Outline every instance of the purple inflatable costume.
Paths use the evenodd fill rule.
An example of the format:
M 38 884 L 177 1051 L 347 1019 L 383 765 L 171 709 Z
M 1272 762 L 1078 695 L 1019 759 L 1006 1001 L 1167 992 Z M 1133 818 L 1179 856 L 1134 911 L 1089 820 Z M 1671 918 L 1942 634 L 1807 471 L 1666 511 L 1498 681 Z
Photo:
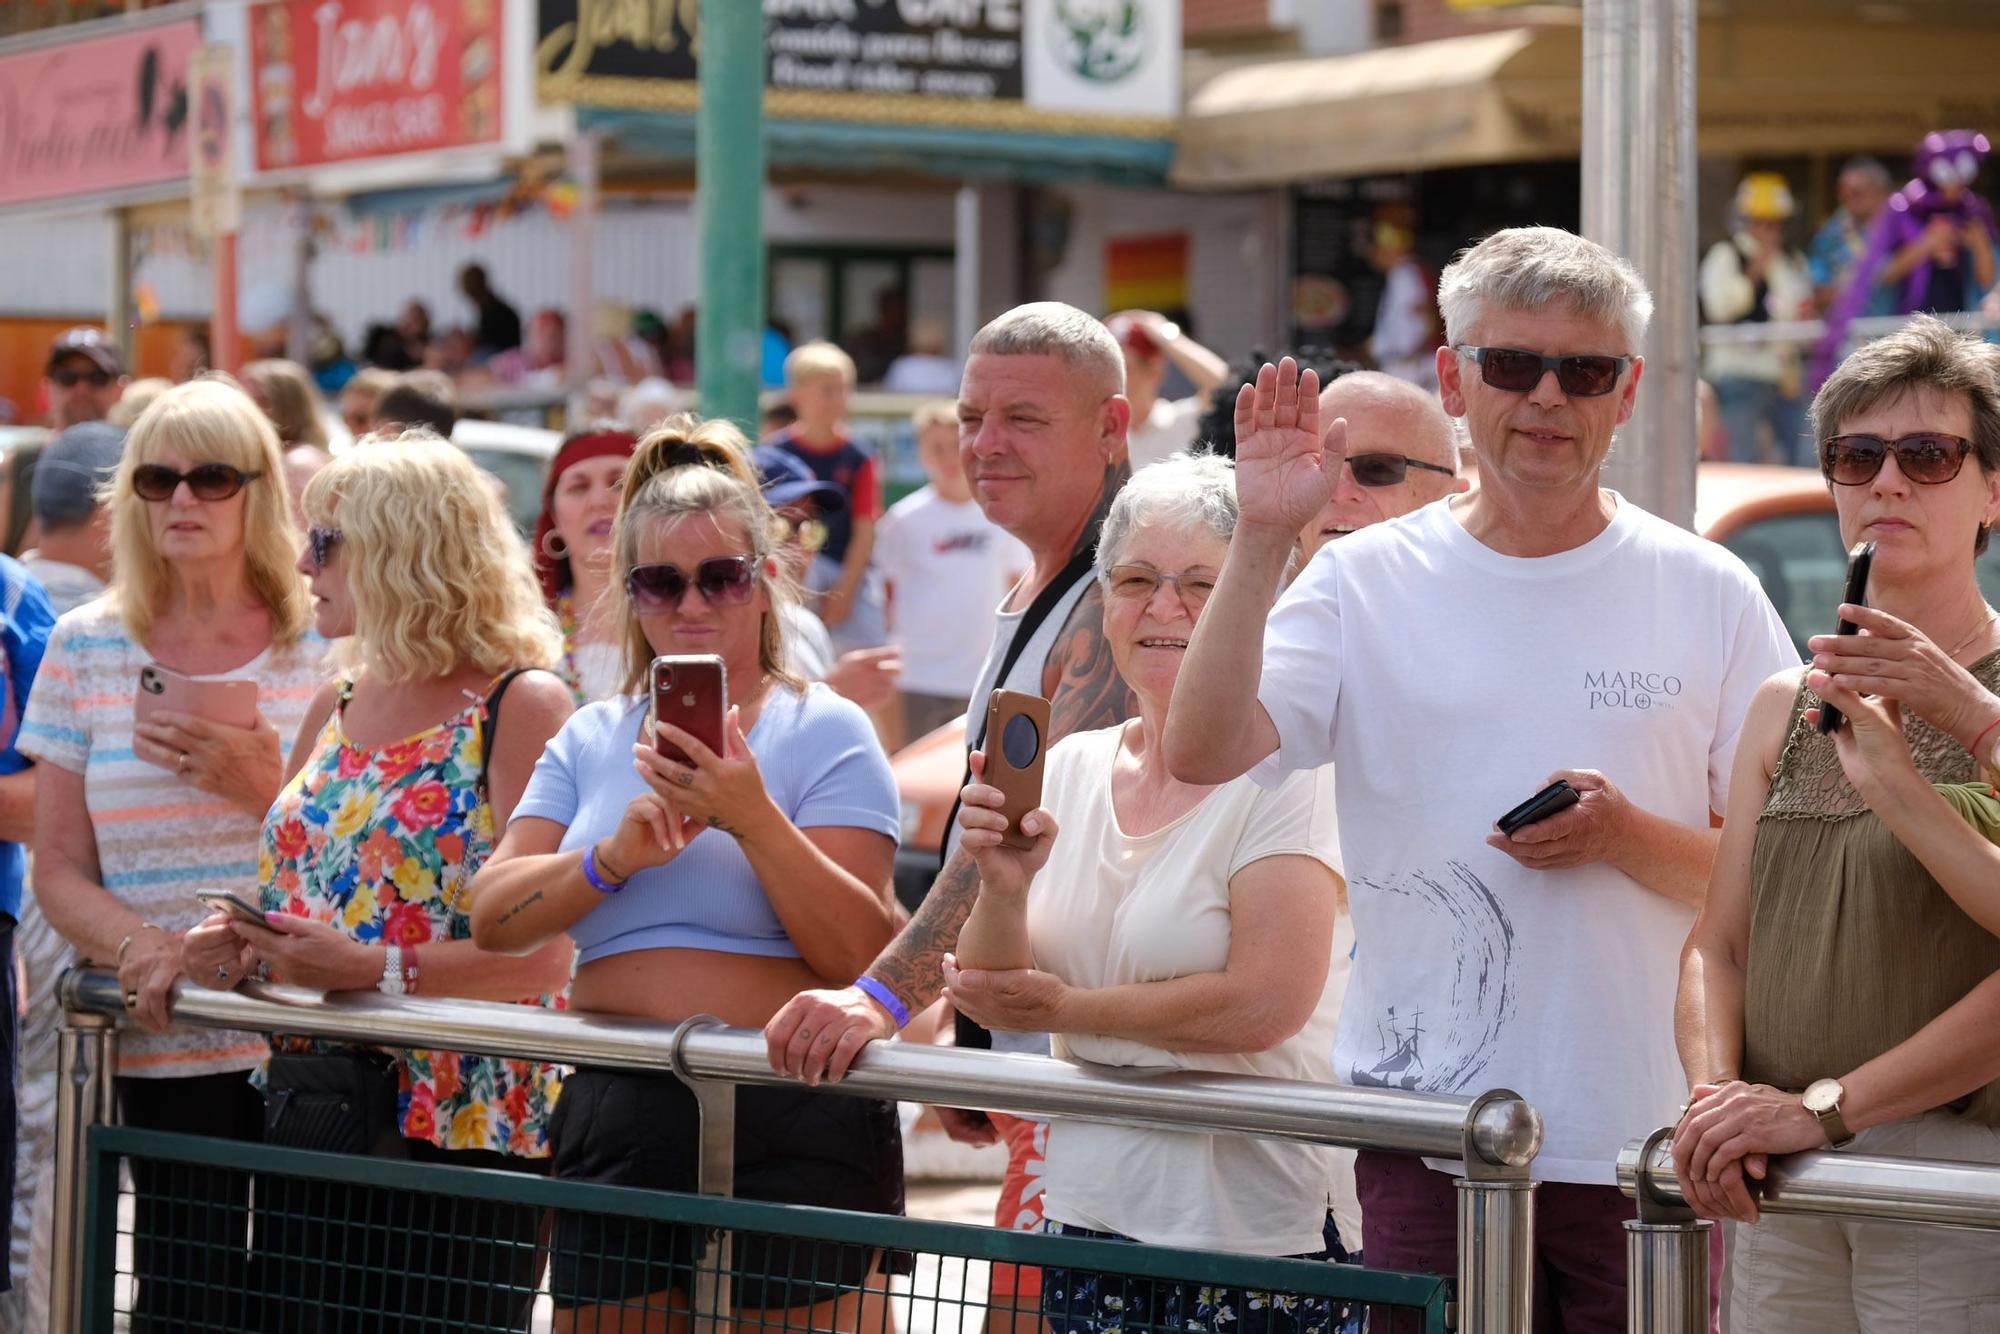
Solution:
M 1815 352 L 1811 382 L 1815 388 L 1829 376 L 1839 357 L 1850 322 L 1865 309 L 1880 272 L 1901 249 L 1922 237 L 1934 219 L 1947 218 L 1960 228 L 1977 221 L 1991 237 L 2000 238 L 1992 207 L 1970 188 L 1991 148 L 1986 135 L 1970 130 L 1935 131 L 1926 136 L 1912 161 L 1916 176 L 1891 198 L 1871 226 L 1868 248 L 1856 263 L 1849 286 L 1828 312 L 1825 332 Z M 1897 296 L 1896 313 L 1909 314 L 1926 308 L 1934 276 L 1932 259 L 1924 257 L 1908 275 Z M 1963 309 L 1962 301 L 1949 309 Z

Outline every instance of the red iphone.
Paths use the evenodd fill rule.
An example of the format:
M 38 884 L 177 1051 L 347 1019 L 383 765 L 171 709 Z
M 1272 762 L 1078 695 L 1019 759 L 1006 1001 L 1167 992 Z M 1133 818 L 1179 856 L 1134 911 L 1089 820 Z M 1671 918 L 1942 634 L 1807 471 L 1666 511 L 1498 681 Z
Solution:
M 715 655 L 657 656 L 650 666 L 654 717 L 689 733 L 719 755 L 726 755 L 725 720 L 728 708 L 726 676 L 723 659 Z M 690 763 L 689 757 L 671 743 L 655 738 L 653 743 L 663 756 L 682 763 Z
M 257 721 L 257 682 L 245 679 L 196 679 L 152 663 L 140 669 L 135 700 L 135 719 L 147 723 L 159 711 L 179 712 L 240 728 L 254 728 Z

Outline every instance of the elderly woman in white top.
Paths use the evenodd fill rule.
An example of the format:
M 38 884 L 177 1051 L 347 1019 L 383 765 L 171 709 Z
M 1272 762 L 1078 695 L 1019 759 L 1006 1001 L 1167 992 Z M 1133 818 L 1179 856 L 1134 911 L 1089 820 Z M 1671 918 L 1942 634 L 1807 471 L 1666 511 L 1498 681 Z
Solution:
M 1331 1081 L 1330 1047 L 1347 954 L 1334 943 L 1343 894 L 1330 770 L 1297 772 L 1269 790 L 1246 776 L 1215 788 L 1186 785 L 1168 775 L 1159 742 L 1188 640 L 1224 559 L 1237 517 L 1232 465 L 1223 458 L 1178 456 L 1140 471 L 1116 498 L 1103 526 L 1099 551 L 1106 643 L 1138 702 L 1138 717 L 1119 726 L 1068 736 L 1047 754 L 1042 807 L 1022 819 L 1032 850 L 1001 846 L 1000 791 L 983 783 L 984 756 L 975 755 L 959 821 L 982 878 L 979 897 L 945 970 L 949 994 L 960 1009 L 989 1028 L 1052 1032 L 1057 1056 L 1125 1067 L 1205 1070 Z M 1053 1230 L 1185 1247 L 1279 1256 L 1326 1256 L 1330 1173 L 1327 1152 L 1313 1146 L 1058 1121 L 1048 1147 L 1045 1211 Z M 1211 1289 L 1051 1270 L 1044 1274 L 1044 1314 L 1057 1334 L 1101 1328 L 1113 1314 L 1167 1327 L 1284 1331 L 1329 1323 L 1312 1302 L 1251 1303 Z

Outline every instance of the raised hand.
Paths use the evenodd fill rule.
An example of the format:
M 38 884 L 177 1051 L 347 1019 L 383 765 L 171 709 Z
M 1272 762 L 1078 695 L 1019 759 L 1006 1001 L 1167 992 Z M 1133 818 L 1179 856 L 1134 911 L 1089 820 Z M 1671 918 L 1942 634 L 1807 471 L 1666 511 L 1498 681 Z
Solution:
M 1318 375 L 1312 368 L 1301 371 L 1289 355 L 1276 366 L 1265 363 L 1254 382 L 1240 388 L 1235 409 L 1236 471 L 1240 526 L 1282 532 L 1290 542 L 1319 512 L 1334 491 L 1345 453 L 1345 421 L 1337 418 L 1323 437 L 1320 424 Z

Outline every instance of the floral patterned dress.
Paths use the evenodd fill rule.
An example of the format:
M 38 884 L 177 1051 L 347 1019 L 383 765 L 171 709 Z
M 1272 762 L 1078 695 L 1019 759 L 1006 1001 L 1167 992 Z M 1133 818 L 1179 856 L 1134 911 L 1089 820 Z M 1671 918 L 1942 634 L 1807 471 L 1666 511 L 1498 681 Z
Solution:
M 492 810 L 478 783 L 483 751 L 483 697 L 441 725 L 376 748 L 357 745 L 344 734 L 344 710 L 354 687 L 344 680 L 339 701 L 300 771 L 281 792 L 264 820 L 259 861 L 262 907 L 330 923 L 361 942 L 415 946 L 470 937 L 468 889 L 494 842 Z M 483 1150 L 523 1157 L 547 1157 L 546 1126 L 561 1084 L 554 1066 L 448 1052 L 399 1051 L 399 1123 L 404 1135 L 448 1150 Z M 339 1046 L 298 1038 L 273 1038 L 274 1050 L 301 1052 L 339 1050 Z M 561 1004 L 546 997 L 525 1003 Z

